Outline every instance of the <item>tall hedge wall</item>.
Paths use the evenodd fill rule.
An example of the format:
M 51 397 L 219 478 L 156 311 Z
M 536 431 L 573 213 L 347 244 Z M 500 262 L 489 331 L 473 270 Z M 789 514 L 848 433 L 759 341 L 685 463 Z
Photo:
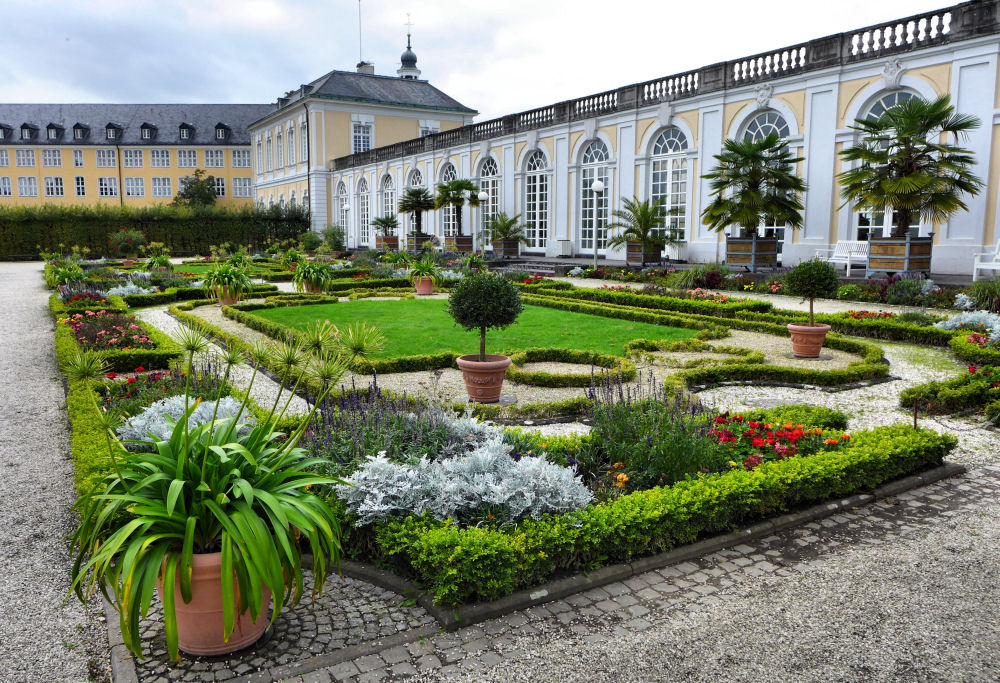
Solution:
M 126 227 L 144 232 L 148 240 L 166 243 L 174 255 L 207 254 L 210 246 L 231 242 L 261 247 L 270 240 L 283 240 L 297 237 L 309 228 L 309 214 L 299 207 L 260 209 L 252 206 L 236 209 L 213 207 L 192 208 L 164 206 L 137 208 L 106 206 L 87 207 L 46 205 L 41 207 L 0 208 L 0 260 L 8 260 L 37 258 L 40 251 L 56 251 L 61 243 L 67 249 L 73 246 L 90 247 L 92 257 L 107 255 L 110 235 Z

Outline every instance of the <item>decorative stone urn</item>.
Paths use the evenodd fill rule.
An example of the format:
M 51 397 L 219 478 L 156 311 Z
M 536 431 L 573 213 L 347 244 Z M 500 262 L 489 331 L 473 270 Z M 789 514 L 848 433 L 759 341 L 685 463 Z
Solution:
M 794 356 L 801 358 L 818 358 L 824 343 L 827 334 L 832 326 L 825 324 L 817 324 L 812 326 L 796 324 L 788 324 L 787 327 L 790 333 Z
M 506 371 L 511 362 L 509 357 L 496 354 L 487 354 L 484 361 L 480 361 L 479 353 L 457 357 L 456 363 L 462 372 L 470 401 L 481 403 L 494 403 L 499 402 Z

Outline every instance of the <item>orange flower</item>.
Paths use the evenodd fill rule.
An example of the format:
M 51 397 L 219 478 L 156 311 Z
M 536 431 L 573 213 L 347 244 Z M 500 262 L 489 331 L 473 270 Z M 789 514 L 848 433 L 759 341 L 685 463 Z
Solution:
M 828 438 L 824 440 L 824 444 L 830 445 L 834 445 L 839 443 L 839 440 L 834 438 Z
M 613 470 L 614 469 L 623 469 L 625 465 L 621 462 L 617 462 L 612 465 Z
M 540 448 L 544 449 L 547 448 L 547 443 L 543 442 L 540 444 Z
M 620 488 L 630 479 L 625 473 L 619 473 L 617 476 L 617 481 L 615 485 Z
M 845 441 L 849 441 L 850 439 L 850 435 L 847 433 L 843 433 L 841 436 L 841 440 Z
M 816 428 L 811 431 L 815 434 L 822 434 L 823 430 L 820 428 Z

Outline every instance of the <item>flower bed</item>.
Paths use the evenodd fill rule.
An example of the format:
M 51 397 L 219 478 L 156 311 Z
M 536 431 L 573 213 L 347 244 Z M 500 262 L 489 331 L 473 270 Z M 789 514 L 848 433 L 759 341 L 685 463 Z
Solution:
M 169 337 L 130 316 L 103 311 L 91 312 L 91 316 L 79 314 L 57 321 L 56 332 L 56 343 L 57 351 L 62 347 L 71 354 L 76 351 L 93 350 L 108 364 L 110 370 L 117 372 L 130 372 L 138 366 L 151 369 L 166 369 L 180 354 L 179 349 Z M 82 321 L 91 319 L 99 322 L 91 323 Z M 74 331 L 74 325 L 78 327 L 78 331 Z M 85 330 L 87 334 L 80 335 Z M 98 335 L 103 331 L 107 333 Z
M 967 372 L 946 380 L 929 382 L 905 389 L 900 395 L 900 405 L 905 408 L 922 410 L 932 414 L 948 414 L 966 410 L 983 411 L 992 420 L 1000 411 L 1000 366 L 988 365 L 982 366 L 970 365 Z

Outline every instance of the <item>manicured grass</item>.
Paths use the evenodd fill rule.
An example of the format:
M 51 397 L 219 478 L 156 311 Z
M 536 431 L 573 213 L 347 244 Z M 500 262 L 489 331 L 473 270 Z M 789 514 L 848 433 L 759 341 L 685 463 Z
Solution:
M 387 358 L 445 352 L 473 353 L 478 351 L 478 333 L 465 331 L 456 325 L 447 313 L 446 300 L 380 300 L 264 309 L 253 313 L 269 320 L 299 329 L 305 328 L 310 322 L 326 320 L 338 325 L 355 321 L 366 321 L 378 327 L 386 337 L 386 343 L 378 357 Z M 517 323 L 505 330 L 487 332 L 487 352 L 492 353 L 507 352 L 536 347 L 561 347 L 621 355 L 624 345 L 633 339 L 642 338 L 679 340 L 694 336 L 697 331 L 652 324 L 615 319 L 542 307 L 526 306 Z
M 193 273 L 199 275 L 203 275 L 212 269 L 218 266 L 218 264 L 212 263 L 200 263 L 196 264 L 189 264 L 175 265 L 174 272 L 184 272 Z M 273 272 L 262 268 L 250 266 L 250 275 L 256 277 L 263 273 L 268 273 Z

